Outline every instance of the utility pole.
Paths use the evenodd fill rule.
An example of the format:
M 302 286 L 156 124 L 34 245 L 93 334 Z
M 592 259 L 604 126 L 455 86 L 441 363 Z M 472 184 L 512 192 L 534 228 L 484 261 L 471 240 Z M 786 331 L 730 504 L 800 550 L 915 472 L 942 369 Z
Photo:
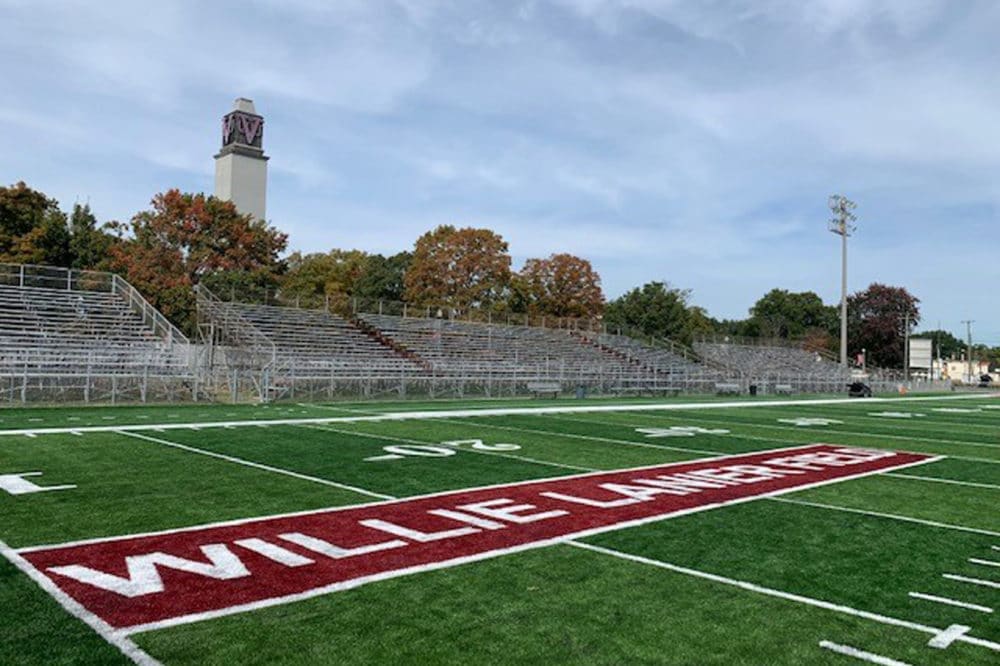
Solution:
M 840 362 L 845 369 L 848 367 L 847 356 L 847 239 L 856 229 L 852 222 L 857 221 L 853 211 L 856 207 L 855 203 L 846 197 L 838 194 L 829 197 L 828 206 L 833 214 L 828 224 L 828 230 L 842 237 L 841 311 Z
M 967 325 L 967 353 L 968 381 L 969 385 L 973 382 L 972 359 L 972 345 L 971 326 L 976 320 L 964 320 L 961 322 Z

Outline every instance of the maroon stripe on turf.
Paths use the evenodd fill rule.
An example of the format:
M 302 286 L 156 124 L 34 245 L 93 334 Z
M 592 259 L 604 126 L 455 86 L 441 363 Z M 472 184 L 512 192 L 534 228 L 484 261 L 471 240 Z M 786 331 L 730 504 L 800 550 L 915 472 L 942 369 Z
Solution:
M 926 455 L 823 445 L 796 448 L 454 492 L 419 498 L 170 533 L 27 551 L 22 555 L 68 594 L 114 627 L 124 628 L 337 589 L 371 580 L 544 544 L 557 540 L 710 508 L 714 506 L 919 463 L 931 457 Z

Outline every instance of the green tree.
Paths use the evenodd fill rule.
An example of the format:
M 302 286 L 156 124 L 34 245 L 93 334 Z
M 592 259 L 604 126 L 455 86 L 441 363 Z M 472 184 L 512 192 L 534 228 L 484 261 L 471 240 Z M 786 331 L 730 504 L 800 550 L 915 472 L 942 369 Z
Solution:
M 117 239 L 98 226 L 96 218 L 91 211 L 89 204 L 81 205 L 75 203 L 69 221 L 69 250 L 72 268 L 94 270 L 102 270 L 108 265 L 110 249 Z
M 404 278 L 414 256 L 409 252 L 401 252 L 388 257 L 379 254 L 369 255 L 361 275 L 355 284 L 355 295 L 368 303 L 373 303 L 378 301 L 399 302 L 404 300 L 405 285 Z
M 855 356 L 865 349 L 868 364 L 888 368 L 902 368 L 904 359 L 905 321 L 908 313 L 911 327 L 919 325 L 919 301 L 904 288 L 873 283 L 866 289 L 848 297 L 848 324 L 849 354 Z
M 756 329 L 759 336 L 767 338 L 800 338 L 817 329 L 821 331 L 830 331 L 836 326 L 837 316 L 836 307 L 824 305 L 821 298 L 813 292 L 792 292 L 775 288 L 759 299 L 750 310 L 750 326 Z
M 31 189 L 23 181 L 9 187 L 0 187 L 0 262 L 42 264 L 66 267 L 70 266 L 70 237 L 65 214 L 60 211 L 57 201 L 38 191 Z
M 281 282 L 281 290 L 283 298 L 286 302 L 297 302 L 300 306 L 315 307 L 325 307 L 328 303 L 332 309 L 341 310 L 347 309 L 350 297 L 354 295 L 358 284 L 368 265 L 369 255 L 360 250 L 345 250 L 335 249 L 325 253 L 315 253 L 303 255 L 297 251 L 287 258 L 287 270 Z
M 287 237 L 262 221 L 238 213 L 233 203 L 202 194 L 182 193 L 175 189 L 153 197 L 150 209 L 136 214 L 127 225 L 115 225 L 123 238 L 110 249 L 110 268 L 121 273 L 172 321 L 188 333 L 193 332 L 195 325 L 195 308 L 192 287 L 203 282 L 215 287 L 237 277 L 242 284 L 275 284 L 283 267 L 278 255 L 285 249 Z
M 691 339 L 690 314 L 688 308 L 689 291 L 673 288 L 663 282 L 650 282 L 623 295 L 609 302 L 605 309 L 605 322 L 610 330 L 621 328 L 624 332 L 636 332 L 650 336 L 669 338 L 679 342 L 690 343 Z

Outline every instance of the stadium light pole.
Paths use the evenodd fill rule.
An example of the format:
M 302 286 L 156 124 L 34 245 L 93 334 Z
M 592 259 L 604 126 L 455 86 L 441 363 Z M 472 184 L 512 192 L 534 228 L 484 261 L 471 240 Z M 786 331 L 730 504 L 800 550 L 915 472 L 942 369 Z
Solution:
M 840 340 L 840 363 L 846 369 L 848 365 L 847 358 L 847 239 L 856 229 L 852 222 L 857 221 L 853 211 L 857 206 L 853 201 L 844 196 L 838 194 L 829 196 L 828 205 L 833 215 L 828 224 L 828 230 L 842 237 L 841 321 Z

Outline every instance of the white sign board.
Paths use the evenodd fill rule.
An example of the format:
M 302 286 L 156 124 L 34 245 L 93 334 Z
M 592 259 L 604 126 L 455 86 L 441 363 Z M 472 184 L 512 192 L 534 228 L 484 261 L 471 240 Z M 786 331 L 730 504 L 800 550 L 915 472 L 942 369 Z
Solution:
M 932 340 L 928 339 L 912 338 L 909 340 L 910 346 L 910 359 L 909 366 L 912 368 L 931 368 L 932 364 Z

